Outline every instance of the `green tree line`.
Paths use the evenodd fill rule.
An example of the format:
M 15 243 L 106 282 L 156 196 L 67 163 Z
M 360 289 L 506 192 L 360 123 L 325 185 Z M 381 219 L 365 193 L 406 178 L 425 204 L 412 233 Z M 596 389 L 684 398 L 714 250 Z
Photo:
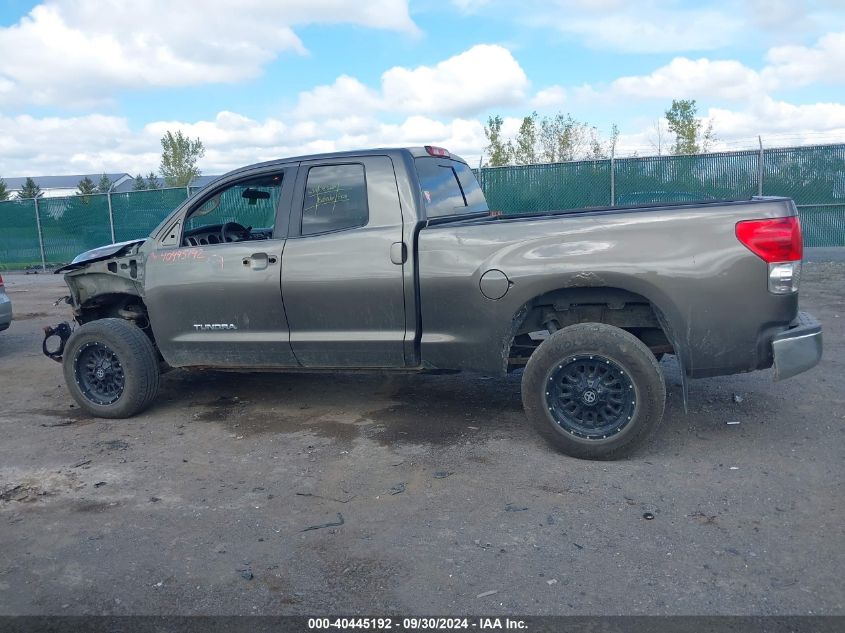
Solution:
M 523 118 L 514 138 L 506 138 L 503 132 L 504 120 L 500 115 L 490 116 L 484 128 L 488 144 L 486 148 L 487 166 L 522 165 L 571 161 L 607 159 L 614 155 L 619 135 L 618 125 L 612 124 L 607 138 L 603 137 L 597 127 L 575 118 L 570 114 L 559 113 L 540 117 L 536 111 Z M 708 151 L 715 139 L 712 121 L 705 123 L 699 118 L 695 100 L 673 100 L 670 108 L 665 111 L 665 123 L 674 139 L 670 149 L 672 154 L 694 154 Z M 662 124 L 658 120 L 658 133 Z

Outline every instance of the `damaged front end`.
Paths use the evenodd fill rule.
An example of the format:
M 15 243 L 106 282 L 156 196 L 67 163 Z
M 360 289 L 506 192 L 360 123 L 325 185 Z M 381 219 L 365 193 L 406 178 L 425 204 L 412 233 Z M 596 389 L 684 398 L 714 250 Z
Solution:
M 141 250 L 145 240 L 135 240 L 105 246 L 82 253 L 69 264 L 56 270 L 56 274 L 63 273 L 70 295 L 59 300 L 57 304 L 63 301 L 71 306 L 74 319 L 79 325 L 100 318 L 116 317 L 134 321 L 141 327 L 149 326 L 143 301 L 144 255 Z M 66 343 L 72 332 L 72 327 L 67 321 L 45 328 L 41 351 L 49 358 L 61 362 Z
M 56 273 L 64 273 L 65 280 L 70 292 L 70 298 L 68 302 L 72 307 L 75 319 L 80 323 L 97 318 L 108 316 L 120 316 L 117 311 L 126 307 L 127 299 L 131 304 L 133 296 L 139 303 L 143 295 L 144 265 L 144 255 L 140 252 L 145 240 L 137 240 L 107 246 L 91 250 L 76 257 L 72 263 L 57 270 Z M 109 314 L 99 314 L 105 308 Z

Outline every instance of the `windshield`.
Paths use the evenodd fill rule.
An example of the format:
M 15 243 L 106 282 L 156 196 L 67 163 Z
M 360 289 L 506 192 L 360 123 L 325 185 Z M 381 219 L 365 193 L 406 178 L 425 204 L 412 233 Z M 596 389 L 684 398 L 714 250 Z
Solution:
M 448 159 L 431 157 L 415 158 L 416 167 L 425 204 L 427 217 L 431 218 L 485 212 L 489 210 L 483 193 L 473 173 L 466 164 Z

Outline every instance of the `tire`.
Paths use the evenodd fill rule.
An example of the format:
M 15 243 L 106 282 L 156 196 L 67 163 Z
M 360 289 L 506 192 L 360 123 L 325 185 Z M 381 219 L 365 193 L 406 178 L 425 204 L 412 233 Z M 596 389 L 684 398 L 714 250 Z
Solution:
M 126 320 L 114 318 L 107 318 L 86 323 L 75 330 L 69 339 L 63 355 L 63 370 L 66 383 L 73 398 L 81 407 L 96 417 L 107 418 L 128 418 L 140 412 L 150 404 L 157 394 L 159 379 L 158 356 L 154 345 L 141 329 Z
M 624 330 L 602 323 L 584 323 L 570 326 L 557 331 L 547 338 L 529 358 L 522 377 L 522 400 L 527 416 L 540 434 L 561 452 L 574 457 L 588 459 L 617 459 L 630 453 L 639 446 L 656 430 L 662 419 L 665 403 L 665 385 L 661 369 L 654 355 L 644 343 Z

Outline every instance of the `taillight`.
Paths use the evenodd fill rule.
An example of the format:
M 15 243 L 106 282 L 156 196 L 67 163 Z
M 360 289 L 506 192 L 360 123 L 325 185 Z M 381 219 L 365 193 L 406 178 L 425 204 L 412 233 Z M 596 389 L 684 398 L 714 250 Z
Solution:
M 3 287 L 4 285 L 3 279 L 1 274 L 0 276 L 0 287 Z
M 740 242 L 768 264 L 769 273 L 768 278 L 769 290 L 776 294 L 785 294 L 798 291 L 803 245 L 799 219 L 796 215 L 784 218 L 777 218 L 741 221 L 736 224 L 736 235 Z
M 799 220 L 797 216 L 790 217 L 741 221 L 736 224 L 736 236 L 749 249 L 768 263 L 802 260 L 803 250 L 802 238 Z
M 430 146 L 426 145 L 425 149 L 429 155 L 437 157 L 450 158 L 450 154 L 449 151 L 443 148 L 434 146 Z

